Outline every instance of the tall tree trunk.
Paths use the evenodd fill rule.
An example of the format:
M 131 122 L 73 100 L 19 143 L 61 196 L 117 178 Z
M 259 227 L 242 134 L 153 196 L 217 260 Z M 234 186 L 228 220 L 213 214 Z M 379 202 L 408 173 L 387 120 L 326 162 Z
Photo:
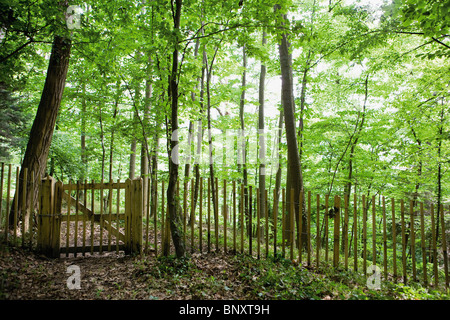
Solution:
M 135 136 L 134 135 L 131 142 L 130 153 L 129 173 L 129 178 L 132 179 L 134 179 L 135 175 L 136 165 L 136 156 L 137 144 L 137 140 Z M 135 121 L 135 117 L 137 116 L 133 116 L 133 124 Z
M 219 47 L 216 46 L 214 54 L 208 67 L 208 63 L 207 62 L 206 75 L 206 84 L 207 106 L 207 119 L 208 135 L 209 157 L 210 179 L 211 188 L 212 196 L 213 210 L 215 222 L 215 230 L 218 230 L 218 219 L 219 215 L 218 210 L 218 206 L 216 194 L 218 191 L 218 186 L 215 182 L 215 178 L 213 158 L 212 138 L 211 115 L 211 96 L 210 87 L 212 75 L 212 71 L 216 55 Z
M 115 124 L 116 116 L 117 118 L 119 100 L 119 96 L 118 94 L 115 100 L 115 104 L 113 116 L 114 127 L 111 130 L 110 146 L 109 163 L 109 181 L 112 181 L 113 179 L 113 165 L 114 145 L 114 140 Z
M 261 66 L 259 84 L 259 103 L 258 124 L 259 134 L 260 132 L 259 141 L 259 156 L 260 160 L 259 171 L 259 178 L 260 200 L 261 198 L 260 208 L 264 208 L 264 191 L 266 187 L 265 184 L 265 159 L 266 155 L 265 130 L 265 125 L 264 121 L 265 119 L 264 115 L 265 97 L 264 92 L 265 88 L 266 66 L 262 61 Z M 263 31 L 262 40 L 262 44 L 263 46 L 267 43 L 265 30 Z
M 241 167 L 242 169 L 242 182 L 244 189 L 244 214 L 248 222 L 249 221 L 249 205 L 248 188 L 247 190 L 248 181 L 247 164 L 246 166 L 247 159 L 246 146 L 245 123 L 244 118 L 245 98 L 246 92 L 245 88 L 246 84 L 246 72 L 247 64 L 246 49 L 245 44 L 242 49 L 243 50 L 242 57 L 243 61 L 243 65 L 242 84 L 241 83 L 242 90 L 240 100 L 239 116 L 240 120 L 241 132 L 240 138 L 241 146 L 238 146 L 238 155 L 239 159 L 238 164 L 238 171 L 241 171 Z M 247 232 L 250 236 L 252 226 L 248 223 L 247 224 L 248 228 Z M 242 166 L 241 166 L 240 162 L 242 159 Z M 239 153 L 242 152 L 242 154 Z
M 82 88 L 83 96 L 81 102 L 81 108 L 82 106 L 81 113 L 81 160 L 83 168 L 82 171 L 80 178 L 81 181 L 85 181 L 84 180 L 87 174 L 87 164 L 86 143 L 86 120 L 87 116 L 86 114 L 87 110 L 86 105 L 86 87 L 85 83 L 83 83 Z
M 106 148 L 104 138 L 104 133 L 103 120 L 102 109 L 100 105 L 99 110 L 99 116 L 100 134 L 100 139 L 102 151 L 101 168 L 101 179 L 104 180 L 105 176 L 105 170 L 106 152 Z
M 218 207 L 216 193 L 218 187 L 215 182 L 215 178 L 213 158 L 212 138 L 211 115 L 210 90 L 210 73 L 208 72 L 206 87 L 207 95 L 207 116 L 208 136 L 209 158 L 210 183 L 211 187 L 212 199 L 214 217 L 215 225 L 215 230 L 219 229 L 218 228 Z M 216 233 L 216 237 L 218 236 Z
M 288 154 L 288 159 L 287 194 L 289 195 L 292 188 L 294 191 L 294 203 L 291 204 L 290 197 L 287 197 L 287 210 L 290 215 L 290 206 L 294 204 L 294 214 L 298 225 L 299 221 L 297 221 L 299 210 L 302 210 L 302 240 L 306 246 L 306 217 L 304 213 L 304 199 L 300 207 L 299 200 L 300 193 L 303 189 L 303 181 L 296 131 L 294 109 L 293 83 L 292 62 L 292 56 L 290 52 L 290 45 L 287 32 L 283 31 L 281 35 L 281 40 L 279 44 L 279 52 L 281 72 L 281 96 L 283 108 Z M 288 22 L 287 16 L 281 13 L 281 27 L 287 26 Z M 275 12 L 281 9 L 280 5 L 275 5 Z M 288 223 L 288 229 L 292 230 L 294 226 L 292 226 Z M 287 219 L 288 222 L 292 219 Z
M 50 147 L 57 117 L 61 103 L 66 80 L 69 63 L 71 47 L 71 39 L 56 35 L 55 34 L 52 46 L 52 50 L 49 62 L 46 79 L 38 108 L 30 133 L 28 142 L 20 172 L 20 178 L 23 182 L 24 169 L 27 168 L 29 173 L 28 176 L 34 181 L 35 189 L 31 190 L 31 184 L 28 184 L 26 190 L 26 207 L 30 207 L 32 196 L 33 198 L 33 203 L 37 203 L 39 192 L 38 186 L 41 178 L 44 176 Z M 24 221 L 29 221 L 28 217 L 29 211 L 22 214 L 24 209 L 22 201 L 19 201 L 18 214 L 24 218 Z M 10 222 L 10 226 L 13 226 L 14 220 L 13 210 L 11 210 L 9 218 Z M 22 188 L 19 187 L 18 197 L 22 199 Z M 33 171 L 35 176 L 30 176 Z
M 365 81 L 365 95 L 363 107 L 363 110 L 358 112 L 358 117 L 354 132 L 349 140 L 350 147 L 351 146 L 348 166 L 349 170 L 348 175 L 348 180 L 344 188 L 344 194 L 348 195 L 350 200 L 351 189 L 353 176 L 353 162 L 355 150 L 356 147 L 365 122 L 366 110 L 368 95 L 368 81 L 369 77 L 367 74 Z M 347 149 L 346 148 L 342 157 L 345 155 Z M 331 192 L 332 184 L 329 191 L 329 195 Z
M 156 208 L 157 194 L 157 185 L 158 181 L 157 180 L 158 158 L 159 135 L 161 123 L 160 118 L 156 115 L 153 138 L 153 143 L 150 156 L 151 166 L 151 202 L 152 208 Z M 156 212 L 151 211 L 152 216 Z
M 265 130 L 264 115 L 265 95 L 264 93 L 265 87 L 266 67 L 264 62 L 261 62 L 261 66 L 259 84 L 259 107 L 258 118 L 259 140 L 259 181 L 260 203 L 260 207 L 263 211 L 265 207 L 265 191 L 266 187 L 265 170 L 266 170 L 265 163 L 266 153 Z M 266 33 L 267 32 L 263 31 L 262 38 L 262 45 L 265 46 L 267 41 L 266 38 Z M 261 228 L 261 231 L 264 232 L 265 228 Z M 263 213 L 262 216 L 266 216 Z M 260 238 L 264 238 L 264 234 L 263 236 Z
M 440 214 L 444 214 L 441 212 L 442 192 L 442 173 L 441 158 L 442 140 L 443 136 L 444 114 L 444 108 L 442 108 L 440 116 L 440 120 L 441 124 L 439 128 L 438 135 L 439 133 L 438 140 L 438 150 L 437 148 L 438 156 L 438 163 L 437 186 L 437 207 L 436 222 L 437 220 L 436 227 L 436 238 L 440 237 L 439 236 L 439 232 L 440 228 L 439 226 L 440 222 Z M 446 235 L 444 234 L 441 236 L 443 237 Z M 443 101 L 442 99 L 442 104 L 444 104 Z
M 415 129 L 414 128 L 410 123 L 412 133 L 417 143 L 418 147 L 419 158 L 417 172 L 417 179 L 415 186 L 415 191 L 413 195 L 413 206 L 416 207 L 417 205 L 417 201 L 419 194 L 419 189 L 421 184 L 420 181 L 422 173 L 422 166 L 423 164 L 421 158 L 422 160 L 422 142 L 421 140 L 416 133 Z
M 179 206 L 179 200 L 176 195 L 176 191 L 178 178 L 178 161 L 169 160 L 169 181 L 167 190 L 168 212 L 171 234 L 175 249 L 176 255 L 179 258 L 185 256 L 185 244 L 183 241 L 182 229 L 180 226 L 180 218 L 178 210 Z M 179 54 L 177 46 L 175 45 L 172 58 L 172 68 L 169 87 L 170 89 L 169 95 L 171 99 L 171 131 L 172 135 L 177 134 L 178 126 L 178 63 L 178 54 Z M 174 24 L 174 34 L 177 34 L 180 26 L 181 14 L 182 0 L 175 0 L 175 12 L 173 12 Z M 177 147 L 177 141 L 170 140 L 170 153 Z
M 191 119 L 189 122 L 187 147 L 189 151 L 189 157 L 186 162 L 185 164 L 184 175 L 185 181 L 189 183 L 190 167 L 191 169 L 192 154 L 191 145 L 193 142 L 194 123 Z M 198 55 L 200 43 L 199 39 L 197 39 L 194 51 L 194 58 L 195 60 Z M 196 99 L 195 95 L 195 91 L 191 91 L 191 99 L 194 104 Z M 200 77 L 197 78 L 198 84 L 200 81 Z
M 147 206 L 148 202 L 149 174 L 150 167 L 149 166 L 149 153 L 147 141 L 147 137 L 143 135 L 141 145 L 141 162 L 140 160 L 141 168 L 141 176 L 143 180 L 143 184 L 144 214 L 148 210 Z M 150 114 L 151 104 L 150 100 L 152 95 L 152 84 L 150 79 L 146 79 L 145 92 L 144 114 L 143 127 L 143 133 L 149 125 L 149 120 Z M 150 58 L 149 60 L 150 64 L 152 62 Z
M 303 122 L 303 116 L 305 107 L 306 95 L 306 91 L 308 71 L 309 71 L 311 67 L 310 62 L 311 64 L 311 56 L 313 50 L 309 49 L 305 64 L 305 67 L 303 72 L 301 92 L 300 99 L 300 113 L 298 133 L 299 141 L 300 163 L 302 160 L 303 148 L 303 144 L 304 138 L 303 131 L 304 127 Z M 314 1 L 313 6 L 311 11 L 310 30 L 311 37 L 314 33 L 314 22 L 316 7 L 316 1 Z
M 205 66 L 206 60 L 203 53 L 202 58 L 202 65 L 201 76 L 197 78 L 198 84 L 196 85 L 200 87 L 200 98 L 199 96 L 200 113 L 197 130 L 197 140 L 196 151 L 195 153 L 198 157 L 201 153 L 203 134 L 203 130 L 201 121 L 204 110 L 203 97 L 204 99 L 204 80 Z M 200 182 L 200 172 L 199 161 L 195 161 L 194 164 L 193 171 L 195 175 L 194 198 L 193 209 L 195 213 L 199 192 Z M 199 55 L 198 54 L 200 43 L 199 38 L 197 41 L 195 51 L 195 56 Z M 195 101 L 195 94 L 196 93 L 192 92 L 192 100 Z M 200 34 L 204 34 L 203 28 Z M 202 51 L 206 54 L 205 50 Z
M 277 170 L 275 180 L 275 185 L 276 195 L 274 200 L 273 201 L 273 207 L 272 211 L 275 212 L 279 212 L 278 208 L 279 204 L 279 194 L 281 187 L 281 178 L 282 174 L 281 159 L 280 146 L 282 134 L 283 119 L 284 117 L 282 109 L 279 116 L 278 131 L 277 143 L 276 146 L 277 150 L 278 160 Z
M 308 56 L 305 64 L 305 68 L 303 72 L 302 81 L 302 85 L 300 99 L 300 113 L 299 124 L 298 133 L 300 158 L 300 162 L 302 160 L 303 148 L 303 139 L 304 141 L 303 131 L 304 127 L 303 122 L 303 118 L 305 106 L 306 96 L 307 77 L 310 66 L 309 67 L 310 62 L 311 50 L 308 51 Z
M 132 121 L 132 135 L 133 135 L 131 143 L 130 152 L 129 175 L 130 180 L 135 178 L 136 168 L 137 142 L 138 144 L 137 131 L 138 133 L 137 126 L 139 121 L 140 123 L 139 110 L 139 104 L 141 93 L 140 82 L 135 85 L 135 92 L 133 104 L 134 105 L 134 109 Z

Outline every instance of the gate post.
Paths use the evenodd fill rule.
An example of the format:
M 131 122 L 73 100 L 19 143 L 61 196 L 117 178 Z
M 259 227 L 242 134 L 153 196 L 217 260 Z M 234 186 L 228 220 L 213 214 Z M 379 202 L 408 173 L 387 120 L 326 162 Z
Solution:
M 136 253 L 140 254 L 142 247 L 142 228 L 143 206 L 143 182 L 141 178 L 131 180 L 127 178 L 126 187 L 125 195 L 126 193 L 125 206 L 125 254 Z
M 40 200 L 38 220 L 37 250 L 44 255 L 55 258 L 59 256 L 60 246 L 60 221 L 61 199 L 62 183 L 57 181 L 51 177 L 47 177 L 47 179 L 42 180 L 42 185 L 40 191 Z

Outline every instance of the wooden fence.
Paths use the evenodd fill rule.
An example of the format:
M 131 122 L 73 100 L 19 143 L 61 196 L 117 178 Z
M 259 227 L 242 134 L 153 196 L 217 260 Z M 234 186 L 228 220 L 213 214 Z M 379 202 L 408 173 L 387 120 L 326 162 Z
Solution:
M 216 251 L 247 254 L 260 258 L 274 257 L 289 259 L 295 264 L 317 269 L 332 267 L 366 273 L 374 265 L 378 267 L 384 278 L 402 282 L 419 281 L 427 286 L 449 285 L 448 258 L 448 215 L 450 207 L 442 205 L 438 207 L 434 204 L 363 195 L 341 196 L 318 195 L 309 191 L 300 193 L 300 199 L 294 199 L 294 192 L 281 189 L 278 195 L 275 190 L 264 190 L 265 208 L 260 208 L 260 190 L 251 186 L 245 189 L 235 181 L 215 180 L 216 194 L 213 202 L 211 179 L 201 179 L 196 200 L 193 180 L 180 182 L 177 189 L 183 234 L 188 253 L 206 253 Z M 38 249 L 52 256 L 82 255 L 107 252 L 143 253 L 158 255 L 173 253 L 167 216 L 165 180 L 153 181 L 140 179 L 111 182 L 82 182 L 64 184 L 49 178 L 36 182 L 24 175 L 24 182 L 19 180 L 19 168 L 14 175 L 14 168 L 2 164 L 1 173 L 0 231 L 4 239 L 12 244 Z M 25 202 L 25 194 L 20 200 L 16 195 L 18 189 L 39 182 L 40 198 L 27 209 L 28 214 L 19 214 L 17 209 L 19 201 Z M 304 211 L 295 217 L 292 210 L 287 212 L 290 203 L 304 203 Z M 13 229 L 7 217 L 7 212 L 13 212 Z M 274 199 L 279 197 L 279 205 L 274 207 Z M 152 190 L 157 195 L 152 198 Z
M 111 251 L 130 253 L 140 253 L 143 239 L 142 234 L 143 192 L 141 178 L 119 182 L 82 182 L 64 184 L 50 177 L 43 179 L 29 179 L 34 176 L 33 172 L 30 176 L 25 168 L 23 178 L 19 178 L 20 167 L 14 168 L 10 165 L 2 164 L 1 171 L 0 196 L 0 232 L 4 241 L 10 244 L 36 250 L 50 257 L 58 257 L 62 254 L 66 256 L 98 252 Z M 38 188 L 40 195 L 36 198 L 29 194 L 34 188 Z M 113 213 L 113 197 L 115 197 L 114 214 Z M 13 172 L 15 168 L 15 179 L 13 179 Z M 27 197 L 32 200 L 27 203 Z

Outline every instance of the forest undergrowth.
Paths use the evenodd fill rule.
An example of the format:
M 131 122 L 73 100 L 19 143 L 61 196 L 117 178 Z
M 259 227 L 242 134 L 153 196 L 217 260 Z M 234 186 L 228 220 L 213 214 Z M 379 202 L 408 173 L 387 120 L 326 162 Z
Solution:
M 172 256 L 158 258 L 153 255 L 129 256 L 104 253 L 100 256 L 73 257 L 56 259 L 50 259 L 26 250 L 2 246 L 0 252 L 0 300 L 7 300 L 97 300 L 245 300 L 446 300 L 450 298 L 448 293 L 430 288 L 425 288 L 416 283 L 403 284 L 382 281 L 380 290 L 370 289 L 365 276 L 351 271 L 345 271 L 329 268 L 319 271 L 299 266 L 280 256 L 261 259 L 239 254 L 235 255 L 214 252 L 206 254 L 193 254 L 186 258 L 178 259 Z M 67 283 L 69 277 L 68 268 L 71 264 L 78 266 L 80 271 L 80 289 L 69 289 Z

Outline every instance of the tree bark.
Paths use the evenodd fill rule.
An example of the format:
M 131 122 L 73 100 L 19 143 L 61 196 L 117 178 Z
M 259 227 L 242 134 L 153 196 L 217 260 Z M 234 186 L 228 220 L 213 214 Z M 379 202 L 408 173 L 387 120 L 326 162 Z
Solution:
M 197 78 L 198 84 L 196 85 L 200 87 L 200 95 L 199 99 L 200 113 L 197 130 L 197 135 L 196 156 L 199 156 L 201 153 L 203 134 L 203 130 L 201 121 L 204 110 L 203 98 L 204 96 L 204 80 L 205 66 L 206 60 L 204 54 L 202 54 L 202 63 L 201 76 Z M 194 161 L 193 170 L 195 175 L 194 198 L 193 207 L 193 211 L 195 212 L 198 199 L 200 183 L 200 174 L 199 159 L 196 160 L 198 161 Z M 195 57 L 197 57 L 199 49 L 200 43 L 199 39 L 197 39 L 195 51 Z M 192 97 L 193 103 L 195 100 L 195 94 L 196 93 L 192 92 Z M 204 34 L 203 28 L 201 34 Z M 204 49 L 203 48 L 203 53 L 206 53 Z M 196 137 L 192 137 L 193 139 Z
M 264 115 L 264 106 L 265 94 L 264 96 L 265 84 L 266 68 L 265 63 L 261 62 L 261 66 L 259 84 L 259 104 L 258 123 L 259 135 L 259 156 L 260 160 L 259 169 L 259 178 L 260 200 L 260 208 L 265 208 L 265 202 L 264 191 L 266 187 L 265 182 L 265 160 L 266 154 L 265 137 L 264 128 L 265 130 Z M 266 34 L 263 30 L 262 41 L 263 47 L 266 43 Z
M 368 97 L 368 83 L 369 75 L 367 75 L 365 81 L 365 97 L 364 99 L 363 110 L 358 112 L 358 116 L 354 131 L 352 135 L 349 140 L 349 143 L 342 156 L 344 156 L 349 145 L 350 145 L 350 152 L 348 165 L 349 169 L 348 176 L 348 180 L 344 188 L 344 194 L 348 195 L 350 200 L 351 189 L 353 176 L 353 161 L 356 147 L 361 133 L 364 125 L 366 113 L 366 108 Z M 328 195 L 329 193 L 330 195 L 332 187 L 332 184 L 331 184 Z M 336 173 L 337 166 L 335 171 Z M 334 181 L 334 174 L 333 179 Z
M 259 107 L 258 118 L 259 140 L 259 177 L 258 181 L 259 189 L 260 197 L 259 195 L 260 203 L 260 207 L 263 211 L 265 207 L 265 196 L 266 182 L 265 175 L 266 177 L 265 169 L 266 171 L 265 162 L 266 155 L 265 130 L 264 104 L 265 96 L 264 92 L 265 88 L 266 67 L 264 62 L 261 62 L 260 70 L 259 89 Z M 262 44 L 264 47 L 267 41 L 266 37 L 266 33 L 267 32 L 263 31 L 262 38 Z M 261 235 L 261 239 L 265 237 L 264 233 L 265 227 L 260 229 Z M 264 212 L 261 216 L 265 217 Z
M 168 211 L 168 215 L 172 239 L 174 244 L 176 255 L 179 258 L 185 256 L 185 244 L 183 240 L 182 229 L 180 226 L 180 216 L 178 211 L 179 205 L 179 200 L 176 195 L 176 190 L 178 178 L 178 171 L 179 167 L 178 162 L 171 158 L 172 151 L 177 147 L 177 141 L 171 140 L 170 142 L 169 167 L 169 181 L 167 191 Z M 177 135 L 178 125 L 178 56 L 179 52 L 176 44 L 172 56 L 172 69 L 169 86 L 169 95 L 171 99 L 171 131 L 172 135 Z M 182 0 L 175 0 L 175 12 L 173 12 L 174 22 L 174 27 L 175 35 L 178 31 L 180 26 L 181 14 Z
M 444 109 L 443 106 L 440 115 L 440 124 L 441 124 L 438 131 L 438 145 L 437 154 L 438 163 L 437 186 L 437 207 L 436 222 L 437 220 L 436 227 L 436 238 L 440 237 L 439 236 L 439 230 L 440 215 L 444 213 L 442 211 L 441 213 L 442 193 L 442 174 L 441 157 L 442 141 L 443 135 L 444 113 Z M 444 234 L 441 236 L 443 237 L 446 235 Z M 444 104 L 443 102 L 442 100 L 442 104 Z
M 109 181 L 113 181 L 113 167 L 114 143 L 115 122 L 117 115 L 118 111 L 119 97 L 119 93 L 115 99 L 115 105 L 113 115 L 114 126 L 111 130 L 110 145 L 109 164 Z M 118 92 L 119 90 L 119 84 L 118 86 Z
M 64 90 L 69 63 L 71 47 L 71 39 L 64 37 L 55 35 L 53 41 L 52 50 L 49 62 L 46 79 L 38 108 L 31 130 L 20 172 L 20 179 L 23 181 L 24 168 L 28 169 L 30 179 L 34 180 L 35 189 L 31 190 L 31 184 L 27 184 L 26 207 L 30 207 L 32 196 L 36 205 L 39 193 L 38 183 L 45 173 L 50 146 Z M 29 221 L 27 215 L 30 213 L 21 214 L 24 209 L 20 200 L 19 203 L 18 212 L 19 216 L 24 216 L 25 221 Z M 10 212 L 10 227 L 14 222 L 14 218 L 13 209 Z M 22 187 L 19 187 L 18 199 L 22 199 Z M 30 175 L 34 171 L 34 176 Z
M 303 122 L 303 116 L 305 107 L 306 93 L 307 79 L 308 73 L 310 66 L 310 62 L 311 50 L 309 50 L 307 60 L 305 64 L 305 68 L 303 72 L 302 83 L 301 93 L 300 98 L 300 115 L 298 133 L 300 158 L 300 162 L 302 160 L 303 148 L 303 139 L 304 141 L 303 131 L 304 127 Z
M 304 213 L 304 198 L 300 208 L 298 200 L 300 193 L 303 189 L 303 180 L 296 132 L 294 108 L 293 83 L 292 60 L 292 56 L 290 52 L 290 45 L 287 33 L 283 31 L 281 35 L 281 40 L 279 44 L 279 51 L 281 74 L 281 95 L 284 117 L 288 154 L 288 161 L 287 194 L 290 194 L 290 190 L 294 188 L 294 202 L 292 205 L 288 196 L 287 199 L 287 211 L 290 215 L 290 206 L 295 205 L 294 214 L 298 225 L 299 221 L 297 221 L 299 210 L 302 210 L 302 240 L 306 246 L 306 217 Z M 286 14 L 281 14 L 281 27 L 284 27 L 288 22 Z M 279 11 L 281 7 L 277 4 L 274 11 Z M 292 230 L 293 226 L 288 225 L 288 229 Z M 290 222 L 290 219 L 285 220 Z
M 99 110 L 99 122 L 101 133 L 100 131 L 100 136 L 102 151 L 101 170 L 101 178 L 102 182 L 104 180 L 105 172 L 106 150 L 104 138 L 103 118 L 102 113 L 102 109 L 100 105 Z
M 87 110 L 86 105 L 86 87 L 85 83 L 83 83 L 82 90 L 83 91 L 83 95 L 81 103 L 82 106 L 81 115 L 81 161 L 83 166 L 83 170 L 80 179 L 83 182 L 87 174 L 87 167 L 88 169 L 87 163 L 86 142 L 86 120 L 87 116 L 86 114 Z
M 130 179 L 134 179 L 135 175 L 136 165 L 136 154 L 137 142 L 136 137 L 133 137 L 131 142 L 130 153 L 129 173 L 129 177 Z M 133 117 L 133 122 L 135 122 L 135 118 L 136 116 Z
M 279 212 L 279 195 L 281 187 L 281 178 L 282 174 L 281 161 L 280 146 L 282 133 L 283 119 L 284 117 L 283 112 L 281 109 L 279 117 L 278 130 L 277 142 L 276 149 L 277 147 L 278 163 L 277 170 L 275 180 L 275 187 L 276 195 L 274 199 L 273 200 L 273 205 L 272 212 Z
M 156 209 L 157 193 L 157 186 L 158 180 L 157 182 L 158 159 L 159 133 L 161 122 L 158 117 L 156 117 L 155 124 L 153 139 L 153 143 L 150 156 L 151 166 L 151 207 Z M 151 215 L 153 216 L 156 210 L 152 210 Z
M 207 119 L 208 135 L 209 157 L 210 179 L 211 188 L 212 196 L 213 210 L 215 221 L 215 230 L 218 230 L 218 219 L 219 215 L 218 210 L 218 206 L 216 193 L 218 192 L 218 186 L 216 182 L 214 170 L 213 156 L 212 141 L 211 113 L 211 97 L 210 86 L 212 74 L 212 71 L 216 55 L 218 50 L 218 46 L 216 46 L 214 54 L 210 64 L 206 63 L 206 84 L 207 106 Z M 216 246 L 218 250 L 218 236 L 216 233 Z
M 240 148 L 238 145 L 238 157 L 240 158 L 238 162 L 238 171 L 242 170 L 243 178 L 242 182 L 244 189 L 244 214 L 247 220 L 250 221 L 249 218 L 249 202 L 247 184 L 248 186 L 248 177 L 246 161 L 246 147 L 245 126 L 244 115 L 245 99 L 246 89 L 245 91 L 246 81 L 246 72 L 247 64 L 246 49 L 244 44 L 243 49 L 242 57 L 243 61 L 243 65 L 242 84 L 241 83 L 242 91 L 240 101 L 239 115 L 241 128 L 241 135 L 240 139 L 242 139 Z M 248 229 L 246 234 L 250 235 L 252 226 L 247 222 Z M 242 167 L 240 162 L 242 159 Z M 242 152 L 242 154 L 239 153 Z
M 141 176 L 143 180 L 143 186 L 144 212 L 147 212 L 148 208 L 147 206 L 149 202 L 148 200 L 149 182 L 150 169 L 149 164 L 149 152 L 148 148 L 147 137 L 143 134 L 141 142 L 141 170 Z M 149 121 L 151 106 L 150 100 L 152 95 L 152 84 L 150 79 L 146 79 L 145 92 L 144 114 L 143 127 L 143 133 L 149 125 Z M 151 65 L 152 60 L 149 58 L 149 62 Z

